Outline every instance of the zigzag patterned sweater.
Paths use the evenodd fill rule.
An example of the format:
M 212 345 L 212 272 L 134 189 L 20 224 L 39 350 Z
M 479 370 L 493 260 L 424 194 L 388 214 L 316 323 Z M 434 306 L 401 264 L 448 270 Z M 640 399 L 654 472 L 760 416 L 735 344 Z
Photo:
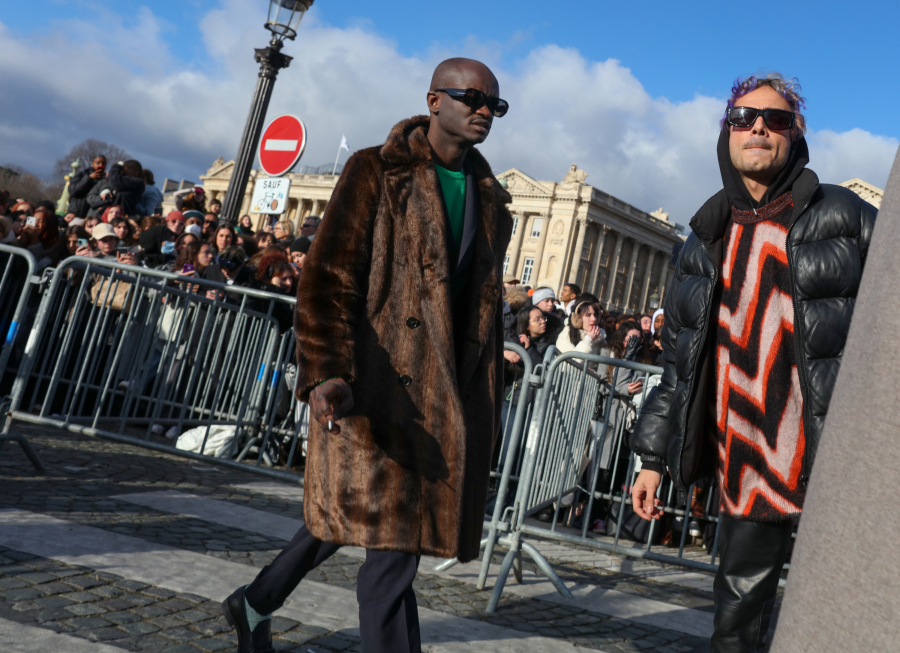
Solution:
M 801 513 L 805 490 L 799 482 L 805 445 L 802 417 L 802 398 L 794 351 L 794 315 L 786 248 L 787 236 L 793 209 L 792 194 L 788 192 L 755 212 L 743 212 L 732 208 L 732 219 L 725 237 L 726 248 L 722 276 L 722 292 L 718 315 L 715 387 L 718 470 L 723 512 L 736 518 L 760 521 L 781 521 Z

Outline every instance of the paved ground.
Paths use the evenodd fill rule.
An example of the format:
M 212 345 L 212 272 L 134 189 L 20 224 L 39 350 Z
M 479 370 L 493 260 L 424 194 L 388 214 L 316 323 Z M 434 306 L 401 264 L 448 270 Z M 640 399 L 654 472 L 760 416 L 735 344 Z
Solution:
M 49 471 L 39 477 L 15 445 L 7 445 L 0 455 L 0 650 L 114 653 L 120 650 L 182 652 L 234 650 L 237 642 L 220 613 L 220 601 L 236 587 L 247 582 L 283 547 L 302 519 L 302 488 L 252 475 L 119 444 L 18 424 L 16 430 L 28 433 Z M 477 562 L 435 573 L 435 560 L 423 559 L 415 586 L 427 651 L 572 651 L 581 648 L 613 652 L 654 651 L 681 653 L 705 650 L 712 623 L 711 577 L 676 567 L 626 560 L 548 543 L 541 546 L 577 598 L 564 600 L 527 561 L 522 585 L 511 582 L 496 614 L 486 613 L 489 591 L 476 590 Z M 346 547 L 310 575 L 272 623 L 278 650 L 312 653 L 360 650 L 355 599 L 356 574 L 365 552 Z M 503 551 L 494 557 L 492 579 Z

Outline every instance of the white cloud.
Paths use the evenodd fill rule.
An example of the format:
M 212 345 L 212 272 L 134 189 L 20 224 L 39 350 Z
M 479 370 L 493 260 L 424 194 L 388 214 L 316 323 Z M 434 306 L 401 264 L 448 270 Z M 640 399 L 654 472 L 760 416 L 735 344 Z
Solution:
M 0 97 L 0 162 L 14 162 L 40 174 L 48 174 L 54 161 L 76 143 L 92 136 L 126 148 L 159 177 L 196 179 L 217 156 L 234 157 L 259 69 L 251 53 L 266 43 L 258 6 L 238 0 L 226 0 L 200 20 L 198 37 L 210 63 L 187 66 L 174 57 L 165 41 L 171 28 L 145 8 L 129 19 L 105 13 L 95 21 L 66 21 L 38 42 L 12 33 L 0 22 L 0 74 L 6 92 Z M 714 148 L 723 99 L 700 96 L 681 103 L 650 95 L 631 71 L 616 60 L 588 61 L 576 50 L 550 45 L 537 48 L 521 61 L 504 62 L 502 45 L 469 41 L 464 51 L 477 53 L 497 72 L 503 96 L 511 102 L 511 113 L 495 122 L 493 133 L 482 149 L 496 170 L 517 167 L 539 179 L 560 179 L 572 162 L 590 173 L 589 182 L 647 211 L 663 206 L 678 223 L 686 224 L 695 210 L 721 186 Z M 268 116 L 288 111 L 302 116 L 311 132 L 302 165 L 332 163 L 343 133 L 355 149 L 379 144 L 399 119 L 425 111 L 424 96 L 433 66 L 456 53 L 437 48 L 420 58 L 401 55 L 395 43 L 362 26 L 340 29 L 320 22 L 315 6 L 302 24 L 297 41 L 288 43 L 284 51 L 295 58 L 277 81 Z M 823 181 L 837 182 L 857 176 L 883 187 L 899 141 L 856 129 L 843 133 L 809 133 L 812 165 Z

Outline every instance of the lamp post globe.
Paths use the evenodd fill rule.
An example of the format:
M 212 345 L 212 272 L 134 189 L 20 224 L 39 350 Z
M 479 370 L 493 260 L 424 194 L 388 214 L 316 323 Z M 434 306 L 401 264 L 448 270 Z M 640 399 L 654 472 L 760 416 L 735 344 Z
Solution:
M 274 36 L 282 41 L 286 38 L 293 40 L 296 36 L 298 26 L 304 15 L 313 3 L 313 0 L 270 0 L 268 19 L 265 26 Z
M 651 310 L 655 310 L 659 307 L 660 297 L 659 292 L 655 291 L 649 296 L 649 305 Z
M 267 48 L 255 49 L 255 60 L 261 65 L 250 109 L 221 212 L 224 223 L 233 227 L 237 224 L 256 152 L 276 77 L 280 69 L 288 67 L 293 57 L 280 53 L 285 39 L 295 40 L 302 17 L 312 5 L 314 0 L 271 0 L 265 27 L 273 35 Z

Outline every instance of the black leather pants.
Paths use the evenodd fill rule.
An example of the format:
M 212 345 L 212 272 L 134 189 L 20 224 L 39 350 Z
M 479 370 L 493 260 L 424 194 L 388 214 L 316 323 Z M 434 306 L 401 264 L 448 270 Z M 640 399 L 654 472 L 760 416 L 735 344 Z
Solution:
M 772 523 L 738 520 L 720 515 L 719 553 L 720 564 L 714 583 L 715 607 L 714 632 L 711 639 L 711 650 L 717 653 L 757 653 L 763 650 L 763 641 L 767 633 L 776 595 L 781 570 L 789 552 L 794 521 Z

